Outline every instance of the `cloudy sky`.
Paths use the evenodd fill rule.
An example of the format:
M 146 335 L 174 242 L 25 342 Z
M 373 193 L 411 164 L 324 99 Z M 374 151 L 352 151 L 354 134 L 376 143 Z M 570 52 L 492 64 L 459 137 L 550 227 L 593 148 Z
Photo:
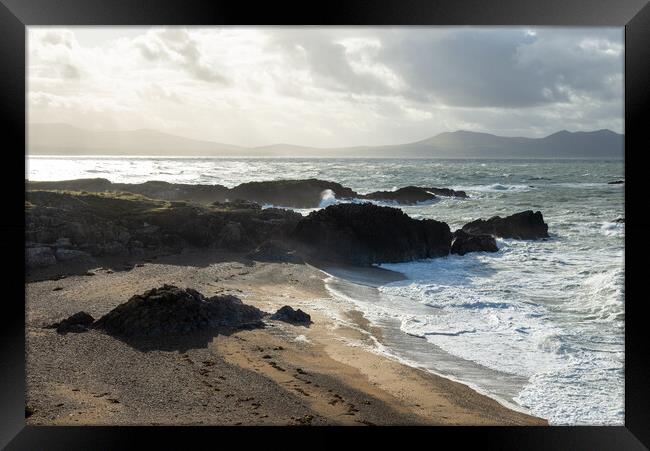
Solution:
M 222 28 L 28 27 L 28 122 L 33 123 L 65 123 L 88 129 L 153 129 L 186 137 L 247 146 L 287 143 L 321 147 L 394 144 L 420 140 L 445 131 L 462 129 L 511 136 L 540 137 L 566 128 L 571 131 L 605 129 L 623 132 L 623 95 L 624 37 L 622 28 L 368 27 L 226 27 Z

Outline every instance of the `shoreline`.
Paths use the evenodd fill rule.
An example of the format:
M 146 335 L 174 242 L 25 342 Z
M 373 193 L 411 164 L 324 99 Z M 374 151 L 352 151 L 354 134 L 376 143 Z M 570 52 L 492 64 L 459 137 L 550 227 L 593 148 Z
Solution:
M 376 354 L 362 345 L 377 333 L 365 317 L 349 309 L 345 312 L 358 327 L 350 327 L 331 319 L 338 302 L 325 289 L 326 271 L 310 265 L 250 262 L 238 254 L 216 256 L 206 251 L 167 256 L 122 271 L 96 270 L 94 276 L 70 275 L 63 279 L 26 282 L 27 402 L 34 412 L 27 420 L 28 424 L 352 424 L 547 425 L 546 421 L 507 407 L 461 382 Z M 314 322 L 309 328 L 268 320 L 268 327 L 206 337 L 199 343 L 187 339 L 139 350 L 99 331 L 62 335 L 41 327 L 83 309 L 97 318 L 135 294 L 164 283 L 193 287 L 206 294 L 229 293 L 267 312 L 286 304 L 306 310 Z M 395 278 L 393 271 L 381 274 Z
M 419 369 L 467 386 L 478 393 L 493 399 L 506 408 L 528 415 L 534 415 L 529 410 L 504 396 L 492 392 L 476 383 L 466 379 L 461 375 L 454 375 L 452 371 L 443 371 L 399 355 L 400 349 L 395 349 L 385 342 L 381 326 L 373 323 L 365 316 L 363 310 L 351 310 L 345 312 L 358 327 L 372 334 L 378 346 L 368 346 L 370 351 L 413 368 Z M 330 282 L 335 281 L 353 285 L 363 285 L 369 287 L 377 292 L 377 296 L 381 297 L 377 288 L 385 284 L 408 279 L 405 275 L 400 272 L 379 267 L 365 268 L 357 268 L 352 267 L 348 268 L 320 268 L 331 280 L 324 280 L 327 289 L 333 297 L 337 296 L 336 290 L 330 286 Z M 429 346 L 437 348 L 438 352 L 447 355 L 450 360 L 461 359 L 427 342 Z M 348 293 L 338 293 L 338 295 L 348 297 L 353 308 L 360 308 Z M 421 337 L 411 336 L 418 340 L 426 340 Z M 486 368 L 486 374 L 495 372 Z M 343 279 L 343 275 L 348 279 Z M 482 375 L 481 379 L 486 376 Z

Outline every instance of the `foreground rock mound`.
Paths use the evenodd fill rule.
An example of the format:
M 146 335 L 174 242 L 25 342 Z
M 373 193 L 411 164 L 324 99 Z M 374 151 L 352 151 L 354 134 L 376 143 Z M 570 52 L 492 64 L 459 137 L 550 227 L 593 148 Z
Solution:
M 126 337 L 176 335 L 223 327 L 242 329 L 246 328 L 263 327 L 262 319 L 265 313 L 255 307 L 244 304 L 237 297 L 226 295 L 207 298 L 194 289 L 181 289 L 172 285 L 164 285 L 163 287 L 147 291 L 143 294 L 134 296 L 125 303 L 121 304 L 95 322 L 93 327 L 104 330 L 109 334 Z
M 307 325 L 311 323 L 311 316 L 300 309 L 294 310 L 291 306 L 285 305 L 275 312 L 269 319 L 282 321 L 290 323 L 295 324 Z
M 86 332 L 94 321 L 94 318 L 88 313 L 82 311 L 72 315 L 69 317 L 59 322 L 47 326 L 47 328 L 54 328 L 59 334 Z
M 493 217 L 487 220 L 480 219 L 470 222 L 462 227 L 462 231 L 475 235 L 487 234 L 504 238 L 527 239 L 548 238 L 548 225 L 544 222 L 542 212 L 529 210 L 502 218 L 498 216 Z
M 338 204 L 311 213 L 299 222 L 291 236 L 314 258 L 358 265 L 370 265 L 376 263 L 393 263 L 448 255 L 450 250 L 452 235 L 447 224 L 433 220 L 414 220 L 398 209 L 365 203 L 363 204 Z
M 469 234 L 461 230 L 457 230 L 454 234 L 454 238 L 451 247 L 451 253 L 453 254 L 464 255 L 470 252 L 497 252 L 498 250 L 495 238 L 491 235 L 481 234 L 483 235 L 475 235 Z

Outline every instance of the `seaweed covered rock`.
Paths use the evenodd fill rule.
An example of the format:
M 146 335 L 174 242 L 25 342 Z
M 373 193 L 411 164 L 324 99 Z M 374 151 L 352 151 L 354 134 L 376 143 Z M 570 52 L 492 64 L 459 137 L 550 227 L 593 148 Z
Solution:
M 78 333 L 87 331 L 94 321 L 94 318 L 88 313 L 82 311 L 72 315 L 69 317 L 59 322 L 47 326 L 47 328 L 54 328 L 59 334 L 74 333 Z
M 311 316 L 300 309 L 294 310 L 291 306 L 285 305 L 276 311 L 269 319 L 282 321 L 294 324 L 300 324 L 307 325 L 311 323 Z
M 470 252 L 497 252 L 498 250 L 495 238 L 491 235 L 484 234 L 480 235 L 475 235 L 469 234 L 461 230 L 457 230 L 454 234 L 454 238 L 451 247 L 451 253 L 453 254 L 464 255 Z
M 503 218 L 496 216 L 486 220 L 482 219 L 476 220 L 464 225 L 462 229 L 464 232 L 475 235 L 487 234 L 504 238 L 527 239 L 548 238 L 548 225 L 544 222 L 542 212 L 529 210 Z
M 252 252 L 248 254 L 248 257 L 256 261 L 269 262 L 276 262 L 299 263 L 303 260 L 296 254 L 294 250 L 282 242 L 275 240 L 271 240 L 263 243 Z
M 362 204 L 338 204 L 311 213 L 299 222 L 291 236 L 298 243 L 302 246 L 304 251 L 315 258 L 358 265 L 370 265 L 376 263 L 394 263 L 448 255 L 450 250 L 452 235 L 446 223 L 428 219 L 418 220 L 411 218 L 399 209 L 364 203 Z
M 226 295 L 207 298 L 197 291 L 189 288 L 181 289 L 172 285 L 165 285 L 161 287 L 149 290 L 142 294 L 134 296 L 96 321 L 93 327 L 103 330 L 112 335 L 128 337 L 178 335 L 221 327 L 238 328 L 264 327 L 261 321 L 265 313 L 253 306 L 247 305 L 234 296 Z

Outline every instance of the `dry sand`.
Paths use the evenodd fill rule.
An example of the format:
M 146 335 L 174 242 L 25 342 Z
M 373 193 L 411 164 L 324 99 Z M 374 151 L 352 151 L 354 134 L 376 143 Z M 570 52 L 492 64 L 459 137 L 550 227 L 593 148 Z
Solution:
M 250 262 L 240 256 L 203 252 L 164 257 L 124 270 L 122 262 L 104 263 L 105 269 L 94 270 L 95 275 L 71 275 L 58 280 L 35 280 L 53 274 L 31 274 L 26 285 L 26 337 L 27 405 L 34 413 L 26 419 L 28 424 L 49 425 L 168 425 L 473 425 L 545 425 L 546 421 L 511 410 L 461 384 L 405 365 L 370 351 L 372 337 L 381 340 L 381 332 L 371 326 L 359 311 L 342 311 L 350 326 L 335 320 L 330 313 L 335 306 L 324 287 L 324 273 L 310 265 Z M 166 284 L 195 288 L 207 296 L 227 292 L 270 313 L 287 304 L 311 314 L 313 323 L 309 328 L 270 320 L 266 329 L 244 330 L 229 334 L 202 334 L 173 339 L 143 340 L 131 345 L 94 329 L 86 333 L 61 335 L 42 327 L 82 310 L 98 318 L 135 294 Z

